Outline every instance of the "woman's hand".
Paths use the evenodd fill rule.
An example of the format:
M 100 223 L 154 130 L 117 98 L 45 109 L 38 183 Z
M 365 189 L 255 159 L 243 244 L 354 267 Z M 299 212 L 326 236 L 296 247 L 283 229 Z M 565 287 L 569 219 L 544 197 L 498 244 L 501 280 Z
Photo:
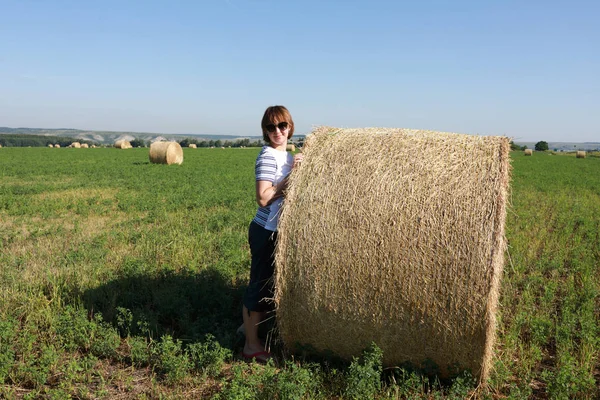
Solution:
M 294 155 L 293 161 L 292 168 L 297 167 L 303 160 L 303 155 L 302 153 L 298 153 Z

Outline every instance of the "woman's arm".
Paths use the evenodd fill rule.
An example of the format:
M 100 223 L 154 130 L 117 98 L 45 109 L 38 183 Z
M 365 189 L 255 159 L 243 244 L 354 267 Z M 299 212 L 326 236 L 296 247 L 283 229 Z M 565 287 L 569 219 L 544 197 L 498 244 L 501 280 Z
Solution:
M 257 202 L 260 207 L 264 207 L 268 205 L 280 197 L 284 196 L 284 191 L 287 187 L 288 182 L 288 178 L 287 176 L 276 185 L 274 185 L 269 181 L 256 181 L 256 198 Z M 292 168 L 297 167 L 301 163 L 303 159 L 303 155 L 299 153 L 295 155 L 293 165 L 292 163 Z
M 275 185 L 268 181 L 256 181 L 256 198 L 257 202 L 260 207 L 264 207 L 268 205 L 278 198 L 283 196 L 283 192 L 287 186 L 287 176 L 279 184 Z

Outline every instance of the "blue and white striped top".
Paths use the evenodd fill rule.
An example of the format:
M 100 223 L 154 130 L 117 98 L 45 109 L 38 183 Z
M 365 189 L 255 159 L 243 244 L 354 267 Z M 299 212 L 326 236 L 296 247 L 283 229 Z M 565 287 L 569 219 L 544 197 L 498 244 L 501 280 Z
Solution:
M 291 153 L 277 150 L 269 146 L 264 146 L 261 151 L 256 160 L 255 169 L 256 181 L 267 181 L 275 185 L 285 178 L 291 171 L 293 160 Z M 281 205 L 284 198 L 279 198 L 265 207 L 259 207 L 253 221 L 266 229 L 273 231 L 277 231 L 277 227 Z

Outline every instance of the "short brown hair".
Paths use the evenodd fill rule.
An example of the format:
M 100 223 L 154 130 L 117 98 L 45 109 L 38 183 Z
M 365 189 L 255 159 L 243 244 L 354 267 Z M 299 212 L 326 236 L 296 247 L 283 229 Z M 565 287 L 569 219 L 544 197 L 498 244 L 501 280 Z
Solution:
M 261 122 L 261 126 L 263 135 L 264 142 L 271 143 L 267 133 L 266 126 L 270 124 L 276 124 L 280 122 L 287 122 L 289 125 L 289 133 L 286 139 L 290 139 L 293 135 L 294 131 L 294 123 L 292 119 L 291 115 L 287 108 L 281 105 L 275 105 L 267 108 L 264 114 Z

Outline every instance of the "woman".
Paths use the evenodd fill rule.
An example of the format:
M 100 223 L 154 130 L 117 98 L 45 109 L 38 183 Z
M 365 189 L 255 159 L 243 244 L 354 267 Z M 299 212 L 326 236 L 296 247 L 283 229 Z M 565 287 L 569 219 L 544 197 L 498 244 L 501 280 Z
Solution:
M 243 316 L 245 335 L 245 342 L 242 354 L 245 359 L 255 359 L 260 362 L 266 362 L 271 356 L 258 337 L 258 325 L 270 309 L 273 290 L 274 255 L 279 214 L 287 184 L 287 177 L 293 167 L 302 161 L 302 154 L 292 155 L 286 151 L 287 142 L 294 134 L 294 123 L 288 110 L 282 105 L 267 107 L 261 122 L 263 137 L 267 145 L 263 147 L 256 160 L 255 166 L 256 182 L 256 198 L 259 208 L 249 228 L 249 241 L 251 252 L 251 263 L 250 282 L 246 290 L 243 301 Z

